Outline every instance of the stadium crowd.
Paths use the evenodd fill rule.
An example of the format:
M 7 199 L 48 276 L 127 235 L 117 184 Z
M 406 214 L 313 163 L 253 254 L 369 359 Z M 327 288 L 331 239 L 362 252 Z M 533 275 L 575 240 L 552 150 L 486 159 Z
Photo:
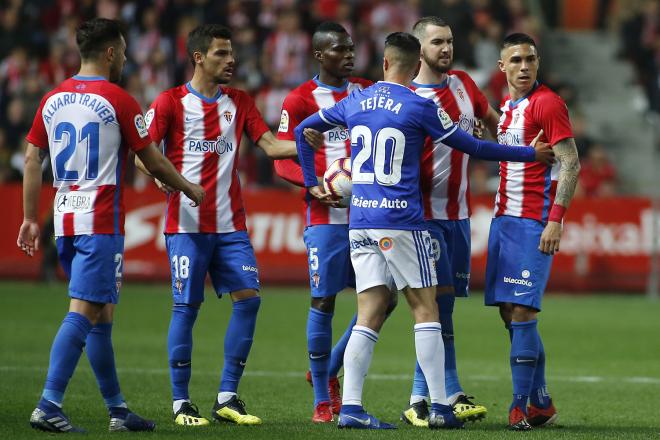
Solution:
M 160 92 L 184 81 L 192 74 L 185 47 L 187 33 L 201 22 L 226 24 L 234 30 L 233 47 L 237 60 L 237 72 L 231 85 L 246 90 L 253 95 L 268 124 L 275 128 L 279 122 L 281 103 L 289 90 L 316 74 L 310 53 L 311 33 L 318 23 L 325 20 L 339 21 L 351 34 L 356 44 L 355 75 L 379 80 L 383 37 L 392 31 L 409 29 L 420 16 L 439 15 L 456 31 L 454 45 L 455 66 L 468 70 L 496 109 L 507 87 L 504 75 L 497 69 L 498 45 L 504 36 L 512 32 L 524 32 L 541 41 L 542 22 L 551 27 L 556 24 L 557 1 L 543 1 L 544 18 L 530 13 L 525 0 L 321 0 L 312 2 L 297 0 L 231 0 L 219 2 L 210 0 L 98 0 L 3 0 L 0 10 L 0 183 L 21 180 L 24 140 L 42 95 L 56 84 L 75 73 L 79 63 L 75 40 L 75 28 L 81 22 L 94 16 L 121 19 L 128 29 L 128 61 L 121 84 L 146 108 Z M 622 21 L 623 46 L 637 68 L 648 93 L 650 109 L 658 110 L 658 0 L 636 2 L 636 7 Z M 585 164 L 579 193 L 585 195 L 606 195 L 616 192 L 616 172 L 604 148 L 584 134 L 585 121 L 577 104 L 575 85 L 554 82 L 550 64 L 545 64 L 541 79 L 556 90 L 569 105 L 581 156 Z M 260 150 L 247 142 L 242 148 L 243 183 L 254 186 L 287 185 L 273 174 L 271 163 Z M 497 184 L 497 166 L 474 161 L 471 186 L 474 194 L 492 193 Z M 138 176 L 135 185 L 145 185 Z M 129 170 L 128 179 L 136 179 Z

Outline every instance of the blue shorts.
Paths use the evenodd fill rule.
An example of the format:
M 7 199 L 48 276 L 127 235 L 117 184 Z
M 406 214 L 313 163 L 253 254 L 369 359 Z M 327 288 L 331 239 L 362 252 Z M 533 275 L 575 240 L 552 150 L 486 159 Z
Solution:
M 60 261 L 64 271 L 69 278 L 69 297 L 97 303 L 108 304 L 114 304 L 118 302 L 122 279 L 124 239 L 124 235 L 102 234 L 95 235 L 84 235 L 61 237 L 56 237 L 56 244 Z
M 355 274 L 351 263 L 348 225 L 340 224 L 331 224 L 329 225 L 318 225 L 310 226 L 305 229 L 303 237 L 308 252 L 308 256 L 311 297 L 322 297 L 333 296 L 347 287 L 355 288 Z
M 459 297 L 467 297 L 469 293 L 471 242 L 470 219 L 461 220 L 430 220 L 425 223 L 431 236 L 436 260 L 436 271 L 439 287 L 453 286 L 455 295 Z
M 485 305 L 498 305 L 502 303 L 510 303 L 524 305 L 540 311 L 542 298 L 549 276 L 553 256 L 542 253 L 538 248 L 544 227 L 542 223 L 532 219 L 507 216 L 500 216 L 492 219 L 489 235 L 485 287 Z
M 172 288 L 174 303 L 181 304 L 196 304 L 204 301 L 204 290 L 206 275 L 209 274 L 216 293 L 220 298 L 223 294 L 245 289 L 259 290 L 258 272 L 255 255 L 246 230 L 227 233 L 187 233 L 165 234 L 166 245 L 171 270 Z

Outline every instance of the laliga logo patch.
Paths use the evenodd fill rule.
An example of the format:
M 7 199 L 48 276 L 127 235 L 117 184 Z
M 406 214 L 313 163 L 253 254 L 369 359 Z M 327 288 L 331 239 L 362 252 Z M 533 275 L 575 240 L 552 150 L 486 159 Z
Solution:
M 278 130 L 280 132 L 288 132 L 289 122 L 289 116 L 287 110 L 282 110 L 280 122 Z
M 320 276 L 316 271 L 312 276 L 312 282 L 313 280 L 314 287 L 318 288 L 319 286 L 320 280 Z
M 379 240 L 379 247 L 382 251 L 386 251 L 390 250 L 393 246 L 393 242 L 392 238 L 386 237 L 383 238 Z
M 452 127 L 453 126 L 453 122 L 449 116 L 443 109 L 439 108 L 438 107 L 437 114 L 439 119 L 444 129 L 448 129 Z
M 144 117 L 145 121 L 146 127 L 149 128 L 154 118 L 155 114 L 155 109 L 151 108 L 153 109 L 148 110 Z
M 143 114 L 139 114 L 135 115 L 134 120 L 135 127 L 140 137 L 143 138 L 147 136 L 148 134 L 147 127 L 145 123 L 145 121 L 142 115 Z
M 223 114 L 224 119 L 230 124 L 233 118 L 233 114 L 229 111 L 225 111 Z
M 521 274 L 522 278 L 525 279 L 529 278 L 531 274 L 529 270 L 523 270 Z

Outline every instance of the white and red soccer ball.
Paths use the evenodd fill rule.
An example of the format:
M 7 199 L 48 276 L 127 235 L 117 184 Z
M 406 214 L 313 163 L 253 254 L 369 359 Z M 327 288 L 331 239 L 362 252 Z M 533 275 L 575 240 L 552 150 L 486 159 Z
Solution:
M 351 159 L 347 157 L 335 160 L 328 168 L 325 172 L 323 178 L 323 185 L 326 191 L 335 196 L 344 199 L 350 198 L 352 191 L 351 168 Z

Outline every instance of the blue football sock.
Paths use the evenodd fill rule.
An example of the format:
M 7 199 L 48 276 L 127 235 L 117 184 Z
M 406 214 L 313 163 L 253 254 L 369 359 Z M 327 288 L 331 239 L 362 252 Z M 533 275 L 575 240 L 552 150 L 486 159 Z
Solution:
M 346 404 L 348 405 L 342 405 L 341 409 L 341 413 L 344 414 L 359 415 L 365 413 L 365 412 L 364 408 L 360 405 L 350 405 Z
M 425 377 L 420 366 L 418 362 L 416 362 L 414 375 L 413 382 L 413 388 L 412 386 L 411 396 L 422 396 L 429 397 L 429 392 Z
M 352 331 L 353 326 L 356 324 L 357 314 L 355 314 L 352 319 L 345 332 L 344 333 L 332 349 L 329 366 L 328 373 L 328 377 L 337 377 L 339 372 L 343 365 L 343 359 L 345 350 Z
M 455 300 L 454 294 L 443 294 L 436 297 L 437 304 L 438 302 L 440 322 L 442 329 L 442 335 L 444 344 L 445 360 L 445 385 L 447 398 L 463 392 L 462 388 L 459 381 L 457 370 L 454 340 L 453 318 L 452 318 Z
M 444 405 L 437 403 L 432 403 L 431 405 L 431 409 L 432 411 L 436 411 L 442 414 L 448 414 L 453 412 L 452 407 L 449 405 Z
M 513 329 L 511 325 L 511 323 L 507 324 L 509 325 L 505 325 L 506 330 L 507 329 L 509 336 L 510 342 L 514 341 L 513 340 Z
M 88 334 L 92 328 L 91 322 L 84 316 L 78 313 L 73 312 L 69 312 L 65 317 L 53 342 L 51 348 L 49 366 L 46 381 L 42 395 L 43 398 L 56 404 L 61 406 L 65 390 L 80 358 Z
M 539 336 L 539 352 L 536 364 L 532 386 L 532 391 L 530 395 L 530 400 L 531 404 L 539 408 L 548 408 L 550 405 L 550 396 L 547 390 L 545 376 L 545 356 L 544 347 L 540 335 Z
M 116 370 L 111 336 L 112 332 L 112 323 L 98 323 L 90 332 L 87 337 L 86 344 L 86 353 L 97 380 L 101 393 L 108 408 L 119 407 L 124 403 L 124 399 L 120 391 Z
M 233 302 L 232 313 L 225 335 L 224 344 L 224 365 L 219 390 L 219 392 L 237 392 L 239 382 L 242 376 L 253 341 L 256 324 L 257 315 L 260 305 L 262 299 L 258 296 L 254 296 L 249 298 Z
M 321 402 L 330 400 L 328 388 L 329 375 L 328 370 L 332 345 L 332 320 L 333 314 L 322 312 L 311 307 L 308 314 L 307 329 L 307 333 L 308 349 L 314 394 L 314 401 L 315 405 Z
M 192 332 L 199 310 L 198 308 L 185 304 L 175 304 L 172 309 L 172 313 L 168 335 L 168 353 L 170 368 L 170 376 L 173 400 L 185 400 L 189 399 L 188 387 L 191 375 L 191 362 L 193 343 L 192 336 Z
M 539 339 L 536 320 L 525 322 L 512 322 L 513 336 L 510 355 L 510 362 L 512 374 L 513 390 L 513 401 L 510 409 L 517 405 L 526 414 L 527 399 L 530 393 L 539 351 Z

